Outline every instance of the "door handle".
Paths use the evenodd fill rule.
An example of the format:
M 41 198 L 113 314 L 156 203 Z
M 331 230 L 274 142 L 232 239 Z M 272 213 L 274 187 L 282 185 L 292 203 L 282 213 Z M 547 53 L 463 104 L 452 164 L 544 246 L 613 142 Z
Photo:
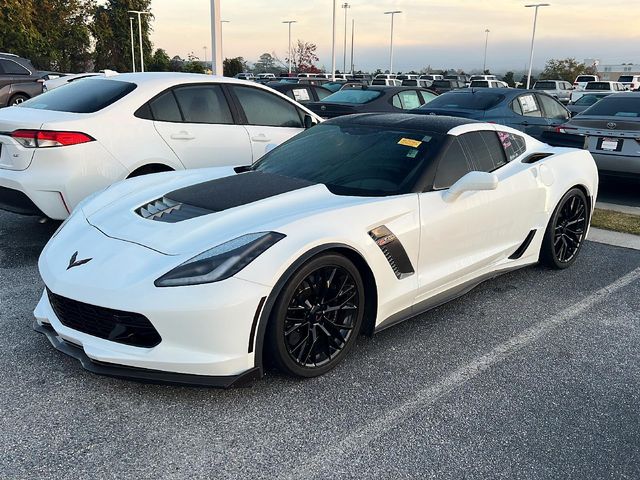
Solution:
M 181 131 L 176 133 L 172 133 L 170 136 L 171 139 L 180 140 L 190 140 L 195 139 L 195 136 L 186 131 Z
M 252 137 L 251 138 L 252 141 L 259 142 L 268 142 L 272 140 L 264 134 L 259 134 Z
M 524 120 L 521 124 L 521 125 L 526 126 L 530 125 L 529 124 L 529 122 L 525 121 Z

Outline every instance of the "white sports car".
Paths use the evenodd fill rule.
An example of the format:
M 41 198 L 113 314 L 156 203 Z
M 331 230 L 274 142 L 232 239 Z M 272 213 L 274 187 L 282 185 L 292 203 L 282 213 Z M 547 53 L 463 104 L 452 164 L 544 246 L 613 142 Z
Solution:
M 46 334 L 55 347 L 79 359 L 92 372 L 146 380 L 229 386 L 261 376 L 266 360 L 290 374 L 306 377 L 322 374 L 338 364 L 353 347 L 359 333 L 369 335 L 465 293 L 485 279 L 540 261 L 553 268 L 566 268 L 575 261 L 586 236 L 598 186 L 597 169 L 589 151 L 551 147 L 508 127 L 453 118 L 403 114 L 365 114 L 338 118 L 313 127 L 273 150 L 252 166 L 163 173 L 123 181 L 82 202 L 44 249 L 38 264 L 46 289 L 35 311 L 36 330 Z

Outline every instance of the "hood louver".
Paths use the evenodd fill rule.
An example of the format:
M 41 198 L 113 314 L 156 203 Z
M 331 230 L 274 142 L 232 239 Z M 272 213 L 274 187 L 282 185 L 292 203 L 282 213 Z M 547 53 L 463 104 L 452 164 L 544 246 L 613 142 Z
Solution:
M 166 197 L 162 197 L 136 209 L 137 214 L 146 219 L 170 223 L 174 223 L 205 215 L 213 212 L 210 210 L 179 202 L 170 199 Z

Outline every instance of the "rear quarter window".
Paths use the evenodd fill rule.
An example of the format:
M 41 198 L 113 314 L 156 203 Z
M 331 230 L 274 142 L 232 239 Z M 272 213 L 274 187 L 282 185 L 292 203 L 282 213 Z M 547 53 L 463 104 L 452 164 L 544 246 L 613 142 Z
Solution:
M 115 80 L 87 79 L 85 81 L 70 83 L 63 88 L 59 88 L 49 91 L 22 103 L 18 107 L 77 113 L 93 113 L 101 110 L 121 99 L 136 89 L 137 84 Z

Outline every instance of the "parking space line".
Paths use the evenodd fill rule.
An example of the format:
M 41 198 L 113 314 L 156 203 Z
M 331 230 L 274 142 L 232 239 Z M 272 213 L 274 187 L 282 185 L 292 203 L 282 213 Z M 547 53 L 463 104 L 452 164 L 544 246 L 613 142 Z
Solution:
M 349 434 L 342 440 L 321 450 L 307 462 L 279 478 L 299 479 L 303 478 L 326 477 L 335 473 L 336 464 L 342 459 L 365 447 L 385 433 L 397 426 L 403 421 L 473 379 L 480 374 L 502 362 L 525 347 L 529 346 L 541 337 L 562 324 L 583 313 L 604 300 L 610 295 L 617 292 L 640 278 L 640 267 L 632 271 L 610 284 L 598 290 L 577 303 L 561 311 L 552 317 L 533 326 L 493 348 L 490 352 L 475 359 L 438 382 L 422 389 L 405 402 Z

